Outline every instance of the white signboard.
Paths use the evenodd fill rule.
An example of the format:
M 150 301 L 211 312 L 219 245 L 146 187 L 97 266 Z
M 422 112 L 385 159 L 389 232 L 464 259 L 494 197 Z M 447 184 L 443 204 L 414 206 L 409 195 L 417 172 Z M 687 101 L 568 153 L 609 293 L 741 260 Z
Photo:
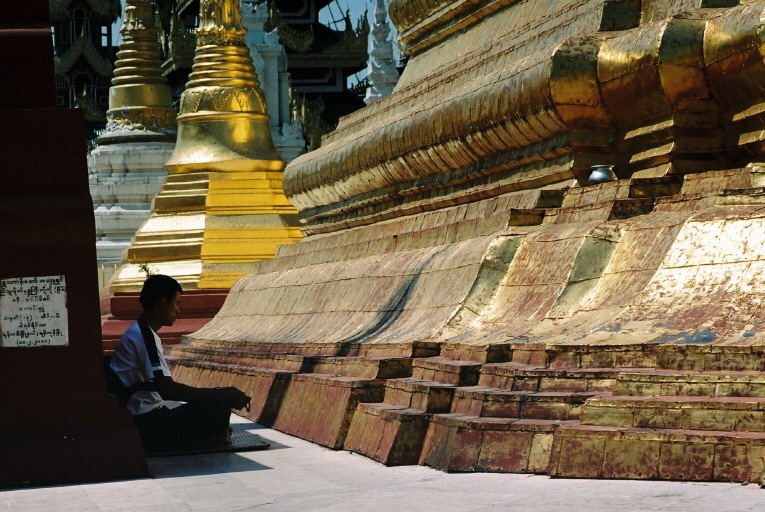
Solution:
M 68 325 L 65 276 L 55 276 L 24 277 L 0 279 L 0 347 L 23 347 L 68 346 Z

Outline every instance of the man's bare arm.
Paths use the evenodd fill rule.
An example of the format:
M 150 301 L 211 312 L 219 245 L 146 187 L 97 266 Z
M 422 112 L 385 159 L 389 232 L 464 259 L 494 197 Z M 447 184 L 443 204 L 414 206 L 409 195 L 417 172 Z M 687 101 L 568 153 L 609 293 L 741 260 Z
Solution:
M 242 409 L 250 401 L 250 397 L 235 387 L 217 388 L 200 388 L 186 385 L 175 381 L 169 376 L 154 379 L 158 389 L 157 390 L 163 399 L 187 402 L 204 399 L 216 395 L 221 396 L 232 409 Z

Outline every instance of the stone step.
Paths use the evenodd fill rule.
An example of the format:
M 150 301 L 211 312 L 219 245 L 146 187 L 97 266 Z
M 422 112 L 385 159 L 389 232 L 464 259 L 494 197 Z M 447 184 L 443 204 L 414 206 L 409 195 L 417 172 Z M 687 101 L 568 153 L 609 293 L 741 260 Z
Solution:
M 452 385 L 412 378 L 394 379 L 385 381 L 385 388 L 384 403 L 393 406 L 417 409 L 430 413 L 444 413 L 449 412 L 456 387 Z
M 529 364 L 552 369 L 596 368 L 656 368 L 672 370 L 703 371 L 765 371 L 765 345 L 717 345 L 708 343 L 716 338 L 716 334 L 710 331 L 684 332 L 661 336 L 649 344 L 597 345 L 548 345 L 541 343 L 518 343 L 512 344 L 511 362 Z M 743 332 L 741 340 L 745 340 L 754 336 L 755 332 Z
M 507 418 L 539 419 L 554 420 L 565 420 L 580 419 L 582 412 L 582 406 L 586 400 L 598 394 L 591 392 L 554 392 L 514 391 L 475 386 L 457 388 L 454 393 L 451 412 L 471 416 Z
M 314 373 L 373 379 L 389 379 L 406 377 L 412 375 L 412 359 L 403 357 L 393 358 L 365 357 L 344 357 L 322 356 L 313 358 L 308 365 L 308 372 Z
M 649 213 L 653 210 L 655 199 L 651 197 L 639 197 L 637 198 L 614 198 L 603 201 L 595 201 L 575 206 L 564 206 L 560 208 L 548 210 L 548 215 L 544 223 L 575 223 L 590 222 L 598 220 L 611 220 L 624 219 Z
M 223 363 L 248 365 L 261 368 L 268 368 L 294 371 L 302 373 L 316 373 L 373 379 L 401 378 L 411 375 L 411 358 L 340 357 L 332 356 L 313 356 L 267 352 L 241 347 L 201 347 L 182 344 L 166 348 L 167 357 L 178 357 Z
M 165 347 L 165 359 L 177 358 L 231 364 L 236 364 L 262 368 L 299 372 L 308 372 L 313 364 L 315 357 L 291 354 L 270 353 L 244 348 L 221 347 L 217 348 L 209 347 L 198 347 L 184 344 Z
M 522 473 L 542 473 L 547 470 L 553 442 L 553 432 L 557 427 L 575 422 L 568 421 L 507 418 L 487 418 L 456 414 L 434 414 L 431 418 L 420 457 L 419 463 L 446 471 L 464 472 L 471 471 L 511 472 Z
M 520 372 L 538 370 L 544 370 L 544 366 L 512 362 L 503 362 L 499 363 L 486 363 L 482 365 L 479 377 L 478 385 L 488 387 L 492 387 L 504 389 L 514 389 L 515 378 L 519 375 Z
M 464 386 L 469 386 L 477 384 L 480 370 L 482 364 L 474 361 L 454 360 L 443 357 L 431 357 L 427 358 L 417 358 L 412 361 L 412 378 L 446 384 Z
M 552 369 L 604 368 L 656 367 L 656 345 L 634 344 L 602 345 L 550 345 L 542 343 L 518 343 L 513 345 L 511 362 L 535 365 L 540 367 Z
M 386 465 L 409 465 L 418 464 L 421 450 L 431 415 L 423 410 L 384 403 L 360 403 L 355 412 L 343 446 L 347 450 L 362 454 Z
M 386 381 L 385 403 L 360 403 L 355 413 L 343 448 L 362 454 L 387 465 L 417 464 L 432 413 L 449 411 L 451 401 L 451 414 L 435 414 L 435 417 L 470 418 L 472 428 L 479 424 L 490 430 L 512 428 L 526 432 L 549 431 L 562 420 L 571 420 L 580 416 L 582 403 L 596 393 L 545 392 L 510 391 L 477 387 L 455 387 L 450 385 L 414 379 L 397 379 Z M 516 434 L 492 434 L 488 436 L 485 451 L 488 466 L 475 466 L 487 470 L 501 470 L 501 456 L 495 461 L 489 451 L 502 449 L 495 438 L 509 437 L 519 442 L 524 438 L 533 439 L 533 434 Z M 442 469 L 465 470 L 458 462 L 445 462 L 442 454 L 430 459 L 429 465 L 445 464 Z M 537 467 L 533 462 L 534 471 L 541 471 L 542 466 Z M 514 470 L 516 461 L 505 470 Z M 529 464 L 527 455 L 524 463 L 527 470 Z
M 759 482 L 765 470 L 765 432 L 732 432 L 672 429 L 655 429 L 584 425 L 574 423 L 562 425 L 555 431 L 548 472 L 551 476 L 591 478 L 642 479 L 742 482 Z
M 728 397 L 662 396 L 649 397 L 611 396 L 592 398 L 585 403 L 582 419 L 583 424 L 663 429 L 672 428 L 703 430 L 765 432 L 765 397 Z
M 174 357 L 166 359 L 170 368 L 175 381 L 198 387 L 220 387 L 235 386 L 251 397 L 250 411 L 242 410 L 236 412 L 266 426 L 272 426 L 280 410 L 290 379 L 296 372 L 287 370 L 268 368 L 257 368 L 252 366 L 203 361 Z
M 620 370 L 612 368 L 594 368 L 552 369 L 531 365 L 509 362 L 511 363 L 487 363 L 482 366 L 479 382 L 480 386 L 520 391 L 591 392 L 601 392 L 610 391 Z
M 765 397 L 765 372 L 745 371 L 697 371 L 659 370 L 651 368 L 623 370 L 619 373 L 613 388 L 613 394 L 619 396 L 673 396 L 677 395 L 692 396 L 736 396 Z
M 335 449 L 342 448 L 355 411 L 359 403 L 382 403 L 384 392 L 384 380 L 310 373 L 292 375 L 273 425 L 274 429 Z
M 682 333 L 672 336 L 666 336 L 661 340 L 671 342 L 660 345 L 656 345 L 656 368 L 691 371 L 765 371 L 765 345 L 742 345 L 738 346 L 705 344 L 696 345 L 690 344 L 670 344 L 680 342 L 688 343 L 693 340 L 697 340 L 702 343 L 715 338 L 715 333 L 703 331 L 698 333 Z M 742 333 L 742 339 L 746 339 L 747 333 Z M 754 331 L 748 335 L 754 335 Z
M 667 175 L 669 176 L 642 178 L 631 178 L 629 185 L 629 197 L 633 198 L 646 197 L 654 197 L 671 196 L 680 192 L 683 182 L 682 175 Z
M 382 402 L 384 391 L 384 380 L 313 373 L 299 373 L 291 371 L 173 357 L 168 359 L 174 379 L 179 382 L 200 387 L 233 386 L 240 388 L 252 398 L 250 410 L 237 412 L 254 421 L 334 449 L 341 448 L 357 405 L 362 402 Z
M 355 412 L 344 445 L 344 449 L 356 452 L 388 465 L 397 465 L 418 464 L 423 442 L 432 413 L 449 413 L 456 385 L 413 378 L 385 380 L 384 403 L 360 403 Z
M 510 361 L 512 357 L 512 350 L 513 344 L 509 342 L 487 342 L 479 344 L 472 344 L 456 342 L 447 342 L 442 345 L 439 355 L 456 360 L 466 360 L 484 363 L 493 363 Z

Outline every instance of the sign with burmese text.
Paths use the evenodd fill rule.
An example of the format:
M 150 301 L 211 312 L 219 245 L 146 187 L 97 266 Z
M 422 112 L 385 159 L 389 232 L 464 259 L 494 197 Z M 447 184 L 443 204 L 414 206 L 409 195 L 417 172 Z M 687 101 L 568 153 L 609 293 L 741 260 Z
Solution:
M 55 276 L 21 277 L 0 279 L 0 347 L 25 347 L 68 346 L 68 324 L 65 276 Z

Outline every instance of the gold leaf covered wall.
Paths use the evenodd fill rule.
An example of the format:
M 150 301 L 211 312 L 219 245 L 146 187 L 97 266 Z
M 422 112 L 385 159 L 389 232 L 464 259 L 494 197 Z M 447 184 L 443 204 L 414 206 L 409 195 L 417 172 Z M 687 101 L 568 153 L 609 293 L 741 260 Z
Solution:
M 168 352 L 179 378 L 217 385 L 239 382 L 264 398 L 249 416 L 306 439 L 366 455 L 386 464 L 423 464 L 449 471 L 545 472 L 556 476 L 757 482 L 765 469 L 765 172 L 762 168 L 765 1 L 685 0 L 603 1 L 391 0 L 390 7 L 410 62 L 394 94 L 344 119 L 319 149 L 288 165 L 284 185 L 310 236 L 255 264 L 252 273 L 235 283 L 217 317 Z M 589 164 L 613 163 L 619 180 L 588 185 Z
M 751 161 L 735 150 L 738 142 L 721 134 L 737 129 L 719 116 L 730 86 L 716 90 L 708 55 L 724 40 L 730 53 L 741 56 L 748 51 L 740 36 L 713 38 L 706 34 L 729 18 L 758 17 L 756 4 L 733 7 L 738 2 L 703 0 L 664 3 L 623 1 L 549 2 L 486 2 L 477 7 L 473 2 L 413 2 L 401 0 L 391 3 L 390 10 L 411 59 L 393 95 L 343 119 L 335 132 L 327 135 L 321 148 L 294 161 L 285 173 L 285 192 L 300 212 L 306 234 L 332 231 L 395 217 L 403 212 L 420 211 L 526 188 L 561 187 L 584 182 L 592 164 L 613 164 L 618 176 L 656 176 L 745 165 Z M 739 35 L 750 31 L 745 22 L 730 28 Z

